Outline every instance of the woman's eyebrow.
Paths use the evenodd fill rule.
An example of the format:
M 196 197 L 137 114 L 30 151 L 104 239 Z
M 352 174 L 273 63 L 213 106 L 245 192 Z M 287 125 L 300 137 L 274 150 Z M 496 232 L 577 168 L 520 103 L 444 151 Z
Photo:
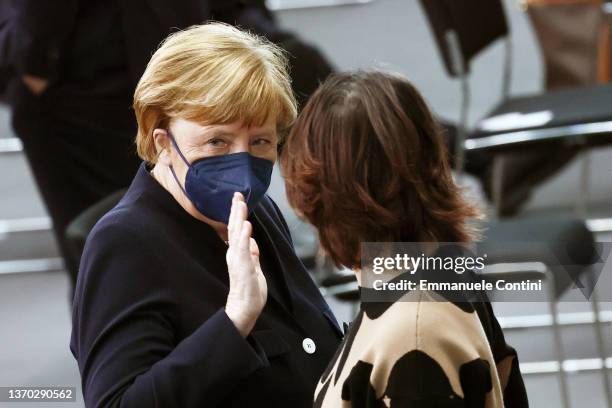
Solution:
M 264 137 L 271 138 L 274 136 L 274 132 L 270 131 L 263 131 L 265 132 L 261 132 L 253 134 L 252 138 L 259 138 Z
M 257 132 L 255 132 L 253 133 L 253 137 L 261 137 L 263 136 L 272 137 L 277 134 L 276 129 L 270 128 L 264 128 Z
M 233 137 L 237 136 L 233 132 L 224 130 L 214 130 L 208 134 L 204 133 L 203 136 L 206 137 L 219 137 L 223 136 L 228 137 Z

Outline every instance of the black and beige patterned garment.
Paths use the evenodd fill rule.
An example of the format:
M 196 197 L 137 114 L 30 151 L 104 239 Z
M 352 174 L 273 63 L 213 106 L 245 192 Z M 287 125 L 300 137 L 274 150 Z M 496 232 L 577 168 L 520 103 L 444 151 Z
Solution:
M 454 407 L 477 408 L 521 408 L 529 406 L 515 351 L 506 344 L 500 327 L 487 300 L 459 302 L 439 301 L 439 293 L 414 291 L 402 294 L 400 300 L 390 303 L 362 303 L 361 309 L 332 361 L 322 376 L 316 389 L 314 408 L 354 407 L 359 408 L 389 407 L 420 408 L 449 408 Z

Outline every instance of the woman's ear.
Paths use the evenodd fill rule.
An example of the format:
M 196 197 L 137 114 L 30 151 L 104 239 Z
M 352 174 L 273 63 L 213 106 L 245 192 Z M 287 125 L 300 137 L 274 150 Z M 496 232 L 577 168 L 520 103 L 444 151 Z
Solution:
M 157 162 L 167 166 L 169 166 L 172 164 L 171 159 L 171 148 L 170 143 L 169 136 L 166 130 L 157 128 L 153 132 L 153 137 L 157 155 Z

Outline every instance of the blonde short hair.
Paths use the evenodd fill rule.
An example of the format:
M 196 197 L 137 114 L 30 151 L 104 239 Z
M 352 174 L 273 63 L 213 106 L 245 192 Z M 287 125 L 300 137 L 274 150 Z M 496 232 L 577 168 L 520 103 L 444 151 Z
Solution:
M 262 38 L 221 23 L 210 23 L 191 27 L 170 35 L 155 52 L 137 86 L 134 96 L 134 107 L 138 125 L 136 141 L 138 154 L 142 159 L 155 163 L 158 158 L 152 134 L 154 129 L 167 127 L 172 119 L 179 118 L 196 121 L 204 125 L 232 123 L 238 121 L 247 126 L 261 126 L 271 118 L 276 118 L 277 127 L 282 134 L 294 121 L 297 113 L 296 100 L 291 88 L 287 59 L 282 49 Z

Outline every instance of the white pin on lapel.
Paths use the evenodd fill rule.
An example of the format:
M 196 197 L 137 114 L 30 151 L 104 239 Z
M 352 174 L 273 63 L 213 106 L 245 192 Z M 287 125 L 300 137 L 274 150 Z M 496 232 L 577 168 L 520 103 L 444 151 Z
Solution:
M 315 342 L 311 339 L 309 338 L 305 338 L 302 343 L 303 348 L 305 352 L 309 354 L 313 354 L 316 350 L 316 346 Z

